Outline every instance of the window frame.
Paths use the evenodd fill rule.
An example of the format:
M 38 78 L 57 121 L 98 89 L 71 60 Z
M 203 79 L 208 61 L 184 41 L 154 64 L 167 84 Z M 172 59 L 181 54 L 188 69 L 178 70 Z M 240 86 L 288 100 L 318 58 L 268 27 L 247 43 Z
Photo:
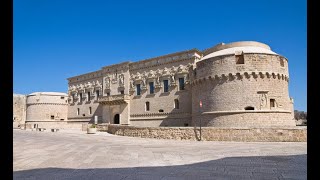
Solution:
M 163 92 L 165 93 L 169 92 L 169 80 L 168 79 L 164 79 L 163 82 Z M 166 82 L 166 83 L 165 84 L 165 82 Z

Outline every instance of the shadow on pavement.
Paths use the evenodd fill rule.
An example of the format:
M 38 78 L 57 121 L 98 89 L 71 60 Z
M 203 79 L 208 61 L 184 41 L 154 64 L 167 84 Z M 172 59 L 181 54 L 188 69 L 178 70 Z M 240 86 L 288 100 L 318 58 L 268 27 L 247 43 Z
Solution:
M 41 180 L 58 179 L 70 179 L 74 180 L 95 179 L 103 179 L 118 180 L 123 179 L 151 180 L 188 179 L 192 180 L 209 179 L 237 179 L 235 180 L 244 179 L 300 179 L 298 180 L 307 179 L 307 154 L 302 155 L 278 156 L 262 156 L 240 157 L 230 157 L 214 160 L 199 163 L 171 166 L 166 166 L 122 168 L 105 168 L 83 169 L 50 168 L 37 169 L 18 171 L 13 172 L 13 179 L 37 179 Z

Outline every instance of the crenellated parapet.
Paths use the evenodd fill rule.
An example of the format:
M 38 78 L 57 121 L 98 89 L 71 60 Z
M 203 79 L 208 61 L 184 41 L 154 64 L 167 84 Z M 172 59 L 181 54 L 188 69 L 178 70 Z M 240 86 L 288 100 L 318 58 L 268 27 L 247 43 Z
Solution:
M 215 74 L 208 76 L 203 77 L 195 79 L 192 81 L 191 85 L 195 85 L 203 82 L 206 80 L 225 81 L 229 81 L 240 80 L 245 78 L 249 79 L 251 78 L 255 79 L 259 78 L 264 79 L 274 79 L 283 80 L 289 82 L 289 77 L 285 74 L 270 72 L 256 72 L 252 71 L 254 72 L 244 72 L 238 73 L 220 74 Z

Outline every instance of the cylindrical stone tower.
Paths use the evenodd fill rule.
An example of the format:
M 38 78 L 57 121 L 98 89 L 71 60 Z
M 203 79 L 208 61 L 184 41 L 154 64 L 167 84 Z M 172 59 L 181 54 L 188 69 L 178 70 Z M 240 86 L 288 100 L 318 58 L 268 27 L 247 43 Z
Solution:
M 36 124 L 40 124 L 44 126 L 59 122 L 63 122 L 67 121 L 68 103 L 67 104 L 68 96 L 66 93 L 52 92 L 36 92 L 28 95 L 27 96 L 27 100 L 26 120 L 26 124 L 32 125 Z M 34 128 L 36 127 L 32 127 L 30 128 Z
M 203 51 L 204 55 L 199 62 L 196 63 L 196 67 L 192 84 L 193 120 L 194 124 L 199 125 L 200 117 L 202 121 L 202 126 L 229 127 L 276 127 L 295 126 L 295 122 L 293 116 L 293 100 L 289 97 L 288 88 L 289 77 L 288 70 L 288 60 L 284 57 L 272 51 L 268 45 L 262 43 L 251 41 L 244 41 L 225 44 L 223 43 Z M 199 108 L 199 101 L 202 101 L 203 107 Z

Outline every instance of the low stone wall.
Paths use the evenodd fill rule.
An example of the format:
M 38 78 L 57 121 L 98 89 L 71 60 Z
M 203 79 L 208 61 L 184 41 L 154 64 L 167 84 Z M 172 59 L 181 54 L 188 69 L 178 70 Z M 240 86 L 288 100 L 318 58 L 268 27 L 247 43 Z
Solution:
M 307 142 L 307 127 L 280 128 L 229 128 L 207 127 L 202 127 L 202 141 L 229 141 L 252 142 Z M 200 136 L 200 131 L 198 126 L 197 128 L 191 127 L 140 127 L 117 125 L 108 125 L 107 132 L 112 134 L 124 136 L 140 137 L 145 138 L 166 139 L 189 140 L 199 140 Z
M 66 129 L 76 129 L 81 130 L 82 128 L 82 122 L 76 122 L 58 121 L 28 121 L 30 122 L 26 122 L 25 127 L 27 129 L 34 129 L 35 127 L 42 128 L 46 128 L 51 129 L 49 128 Z

